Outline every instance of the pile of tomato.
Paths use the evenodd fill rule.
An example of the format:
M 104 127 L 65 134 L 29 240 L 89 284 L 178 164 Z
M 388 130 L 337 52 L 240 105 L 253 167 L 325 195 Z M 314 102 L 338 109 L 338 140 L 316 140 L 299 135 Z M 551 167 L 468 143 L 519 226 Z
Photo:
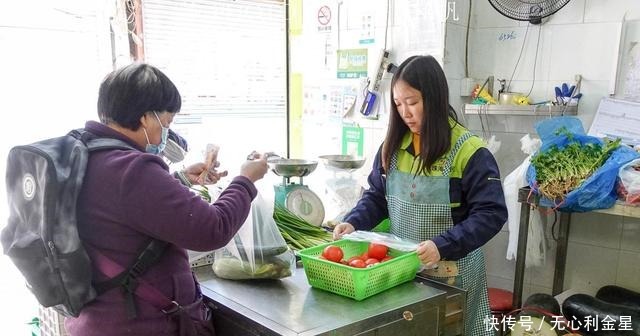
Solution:
M 329 245 L 325 247 L 320 258 L 357 268 L 363 268 L 372 266 L 384 262 L 393 258 L 394 257 L 388 254 L 388 247 L 384 245 L 374 243 L 370 243 L 367 250 L 360 255 L 353 256 L 345 260 L 343 251 L 339 246 L 333 245 Z

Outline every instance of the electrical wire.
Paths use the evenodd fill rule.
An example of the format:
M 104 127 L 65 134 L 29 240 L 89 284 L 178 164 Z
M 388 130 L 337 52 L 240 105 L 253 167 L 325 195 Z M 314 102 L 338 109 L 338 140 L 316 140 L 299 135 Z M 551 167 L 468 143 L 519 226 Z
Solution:
M 558 218 L 557 211 L 554 210 L 553 212 L 554 214 L 554 220 L 552 224 L 551 231 L 551 233 L 553 240 L 557 242 L 558 240 L 558 239 L 555 234 L 555 229 L 557 222 Z
M 542 26 L 539 26 L 538 35 L 536 46 L 536 50 L 534 59 L 533 74 L 532 84 L 530 89 L 526 96 L 528 98 L 530 95 L 532 91 L 535 84 L 536 72 L 537 59 L 539 48 L 541 33 Z
M 384 44 L 384 49 L 387 50 L 387 41 L 389 25 L 390 7 L 390 1 L 392 0 L 387 0 L 386 17 L 385 27 Z
M 468 17 L 466 30 L 465 45 L 465 78 L 469 77 L 468 61 L 469 49 L 469 42 L 470 24 L 471 14 L 472 4 L 472 0 L 469 0 L 469 4 Z
M 530 24 L 527 24 L 520 52 L 516 63 L 510 78 L 506 90 L 506 92 L 510 92 L 510 86 L 516 70 L 520 61 L 523 52 L 527 37 Z

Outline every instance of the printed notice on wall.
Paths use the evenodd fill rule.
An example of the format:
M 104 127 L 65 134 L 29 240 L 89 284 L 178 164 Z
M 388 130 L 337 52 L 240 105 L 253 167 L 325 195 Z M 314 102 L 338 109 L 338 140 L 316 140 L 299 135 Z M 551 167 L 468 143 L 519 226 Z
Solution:
M 610 98 L 603 98 L 600 103 L 593 121 L 588 133 L 590 135 L 598 137 L 621 138 L 623 143 L 630 145 L 636 145 L 640 144 L 640 103 Z

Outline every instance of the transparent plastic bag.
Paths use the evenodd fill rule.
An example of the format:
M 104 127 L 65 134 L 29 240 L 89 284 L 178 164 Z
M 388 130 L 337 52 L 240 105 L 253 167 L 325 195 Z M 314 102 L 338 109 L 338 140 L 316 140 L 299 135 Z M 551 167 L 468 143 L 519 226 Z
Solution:
M 390 233 L 382 232 L 360 231 L 355 231 L 348 234 L 343 235 L 342 239 L 361 242 L 367 242 L 380 244 L 404 252 L 411 252 L 416 250 L 419 243 L 411 240 L 400 238 Z
M 618 175 L 619 179 L 618 194 L 622 200 L 629 204 L 640 205 L 640 159 L 636 159 L 621 167 Z
M 291 276 L 295 269 L 295 255 L 287 246 L 273 218 L 273 205 L 266 201 L 259 193 L 252 203 L 250 212 L 244 224 L 231 241 L 223 248 L 216 251 L 212 267 L 214 272 L 218 277 L 232 280 L 255 279 L 278 279 Z

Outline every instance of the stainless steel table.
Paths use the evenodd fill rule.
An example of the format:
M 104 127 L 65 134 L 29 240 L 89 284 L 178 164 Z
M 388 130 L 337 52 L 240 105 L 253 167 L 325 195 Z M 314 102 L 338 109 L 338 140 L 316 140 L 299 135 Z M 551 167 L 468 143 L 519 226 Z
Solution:
M 528 187 L 519 189 L 518 200 L 521 204 L 521 213 L 520 217 L 514 283 L 514 297 L 513 304 L 514 308 L 520 308 L 522 304 L 522 295 L 525 269 L 526 249 L 527 243 L 530 212 L 531 205 L 536 205 L 535 198 L 530 194 L 532 190 Z M 552 294 L 557 295 L 563 291 L 569 232 L 571 220 L 571 212 L 559 212 L 559 232 L 554 269 Z M 623 203 L 619 202 L 609 209 L 600 209 L 591 211 L 591 212 L 608 214 L 613 215 L 640 218 L 640 207 L 626 205 Z
M 361 301 L 357 301 L 318 289 L 310 288 L 303 269 L 298 268 L 293 276 L 282 280 L 264 280 L 234 281 L 217 278 L 210 269 L 207 267 L 196 272 L 200 281 L 203 293 L 214 310 L 214 320 L 217 335 L 380 335 L 439 335 L 445 322 L 445 306 L 448 295 L 446 291 L 429 285 L 429 281 L 414 281 L 403 284 Z

